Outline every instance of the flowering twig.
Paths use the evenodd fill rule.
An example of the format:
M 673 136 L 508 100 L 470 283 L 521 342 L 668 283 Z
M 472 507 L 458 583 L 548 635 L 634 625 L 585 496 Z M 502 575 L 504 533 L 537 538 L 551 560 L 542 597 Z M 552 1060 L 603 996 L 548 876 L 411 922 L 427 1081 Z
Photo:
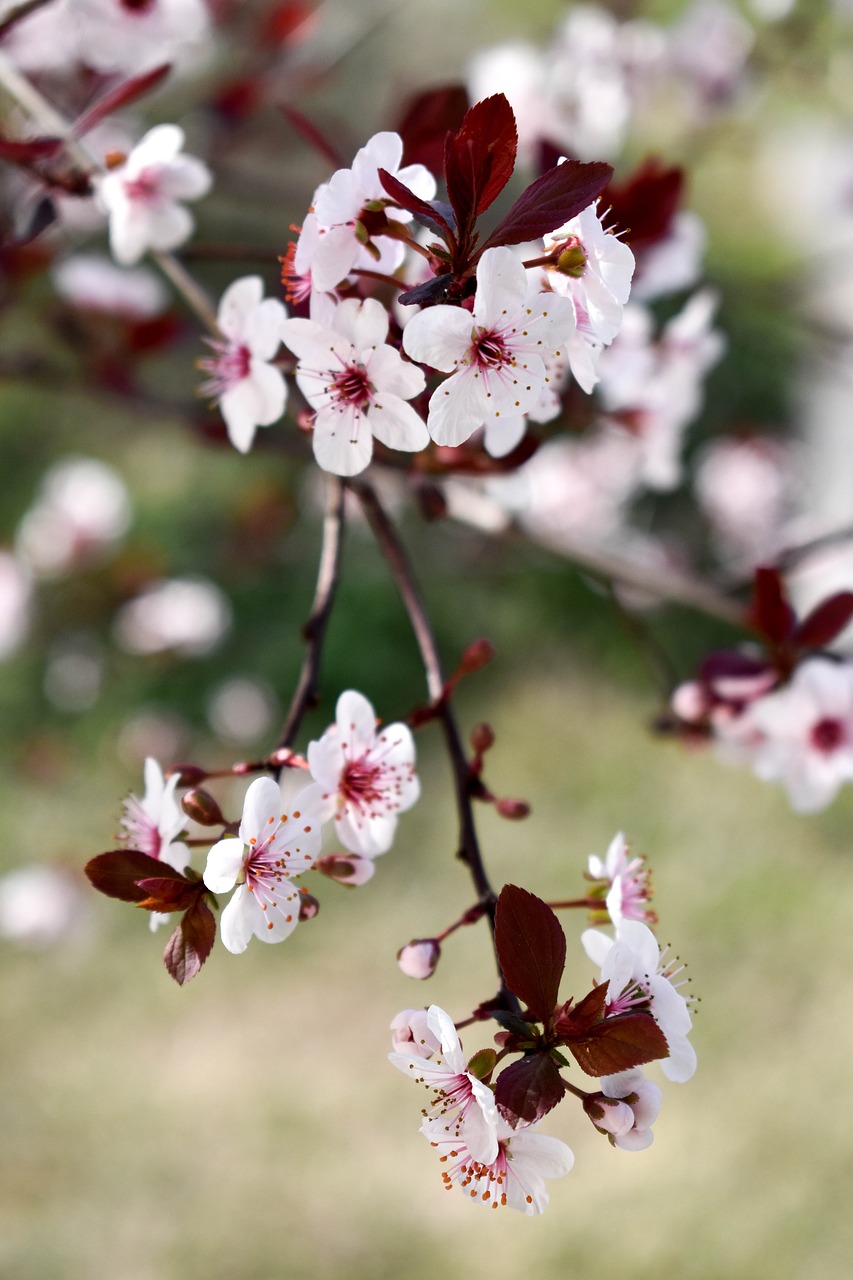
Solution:
M 314 598 L 308 619 L 303 629 L 307 649 L 299 679 L 279 740 L 279 748 L 289 748 L 292 744 L 302 719 L 316 699 L 319 669 L 326 627 L 333 603 L 338 582 L 344 522 L 344 485 L 337 476 L 327 475 L 327 505 L 323 528 L 323 539 Z

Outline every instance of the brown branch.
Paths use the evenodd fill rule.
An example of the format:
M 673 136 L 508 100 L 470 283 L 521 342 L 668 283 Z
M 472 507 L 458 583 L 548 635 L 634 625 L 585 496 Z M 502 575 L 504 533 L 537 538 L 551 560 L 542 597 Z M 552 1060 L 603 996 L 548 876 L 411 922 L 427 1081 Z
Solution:
M 309 617 L 302 630 L 307 647 L 299 679 L 279 740 L 279 749 L 290 748 L 305 714 L 316 703 L 320 663 L 327 624 L 334 601 L 339 575 L 344 523 L 344 484 L 338 477 L 328 475 L 327 505 L 323 528 L 323 540 L 314 597 Z

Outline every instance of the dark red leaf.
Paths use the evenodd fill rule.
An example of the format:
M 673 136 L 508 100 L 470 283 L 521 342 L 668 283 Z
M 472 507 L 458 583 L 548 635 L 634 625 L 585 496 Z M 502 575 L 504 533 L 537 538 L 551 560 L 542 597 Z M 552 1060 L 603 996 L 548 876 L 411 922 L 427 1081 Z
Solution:
M 446 134 L 460 128 L 470 104 L 465 86 L 461 83 L 435 87 L 419 93 L 408 101 L 397 130 L 404 143 L 404 164 L 420 163 L 436 174 L 442 171 Z
M 183 985 L 196 976 L 209 954 L 215 939 L 216 929 L 215 917 L 203 897 L 199 897 L 195 904 L 187 911 L 169 939 L 163 954 L 164 963 L 169 973 L 179 985 Z
M 444 174 L 450 202 L 454 209 L 459 227 L 470 228 L 477 216 L 492 204 L 511 177 L 515 164 L 518 143 L 516 121 L 509 102 L 503 94 L 497 94 L 473 105 L 466 114 L 458 131 L 448 135 L 445 143 Z
M 583 1035 L 587 1030 L 604 1017 L 609 980 L 596 986 L 576 1004 L 569 1002 L 562 1008 L 553 1020 L 553 1028 L 558 1036 L 570 1038 L 574 1035 Z
M 20 140 L 10 139 L 0 135 L 0 158 L 16 164 L 29 164 L 52 157 L 60 151 L 64 144 L 62 138 L 48 137 L 40 137 L 27 140 Z
M 499 1110 L 505 1119 L 514 1127 L 520 1122 L 532 1124 L 537 1122 L 563 1099 L 564 1087 L 557 1065 L 546 1051 L 528 1055 L 505 1068 L 498 1077 L 495 1088 L 495 1099 Z
M 297 133 L 325 159 L 337 169 L 343 166 L 343 161 L 338 151 L 321 130 L 303 114 L 290 104 L 286 103 L 280 103 L 279 108 L 285 117 Z
M 616 1073 L 655 1060 L 667 1057 L 669 1050 L 665 1035 L 649 1013 L 639 1012 L 621 1014 L 602 1019 L 585 1032 L 561 1037 L 561 1044 L 565 1045 L 586 1074 L 597 1077 Z
M 110 114 L 134 102 L 158 86 L 168 75 L 172 66 L 166 63 L 142 74 L 122 82 L 95 101 L 74 123 L 73 131 L 76 136 L 82 137 Z
M 624 239 L 636 253 L 650 247 L 659 241 L 668 233 L 682 197 L 684 185 L 684 171 L 678 167 L 665 167 L 657 157 L 649 157 L 620 184 L 610 183 L 603 194 L 603 203 L 610 208 L 612 218 L 624 232 Z
M 151 877 L 182 881 L 186 878 L 165 863 L 140 851 L 120 849 L 97 855 L 87 863 L 84 870 L 92 885 L 105 895 L 125 901 L 139 903 L 145 900 L 149 895 L 147 891 L 139 886 L 139 881 Z
M 440 235 L 448 245 L 452 245 L 455 239 L 453 229 L 440 210 L 432 203 L 420 198 L 395 176 L 380 167 L 378 171 L 381 182 L 388 196 L 400 207 L 413 214 L 417 219 L 430 227 Z
M 183 877 L 176 879 L 160 876 L 158 877 L 147 877 L 138 881 L 138 887 L 146 892 L 146 897 L 136 904 L 141 908 L 167 913 L 173 911 L 184 910 L 191 905 L 200 892 L 199 882 L 191 882 Z
M 557 229 L 574 217 L 589 205 L 601 194 L 613 172 L 612 166 L 603 162 L 583 163 L 569 160 L 547 172 L 526 189 L 484 242 L 482 249 L 534 240 Z
M 760 565 L 755 572 L 754 593 L 753 602 L 747 614 L 748 622 L 774 645 L 782 644 L 790 638 L 795 624 L 795 615 L 787 601 L 781 577 L 776 569 Z
M 495 917 L 495 943 L 501 967 L 507 986 L 528 1008 L 533 1018 L 545 1022 L 549 1020 L 555 1005 L 565 964 L 566 942 L 564 933 L 554 912 L 540 898 L 517 886 L 506 884 L 499 895 Z
M 759 677 L 771 667 L 766 657 L 751 654 L 736 650 L 717 650 L 706 656 L 702 661 L 699 668 L 700 679 L 707 683 L 711 684 L 719 680 Z
M 824 647 L 837 637 L 853 618 L 853 592 L 843 591 L 833 595 L 816 606 L 796 628 L 793 639 L 799 649 L 816 649 Z

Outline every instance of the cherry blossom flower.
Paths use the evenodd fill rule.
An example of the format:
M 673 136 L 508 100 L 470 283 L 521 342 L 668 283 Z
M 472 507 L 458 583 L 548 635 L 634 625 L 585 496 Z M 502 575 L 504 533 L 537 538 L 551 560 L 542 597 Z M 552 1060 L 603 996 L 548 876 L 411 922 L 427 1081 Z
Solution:
M 315 412 L 313 439 L 314 454 L 322 469 L 347 477 L 361 472 L 371 461 L 374 437 L 390 448 L 419 451 L 430 442 L 424 421 L 407 402 L 422 391 L 426 382 L 422 371 L 404 360 L 398 351 L 385 343 L 389 324 L 388 312 L 376 299 L 350 299 L 322 311 L 324 321 L 295 318 L 283 322 L 283 340 L 299 359 L 295 380 Z
M 429 199 L 436 193 L 435 179 L 424 166 L 417 164 L 399 168 L 403 150 L 402 139 L 394 132 L 382 132 L 375 135 L 357 153 L 350 169 L 340 169 L 316 191 L 312 202 L 313 216 L 310 231 L 303 225 L 303 235 L 297 245 L 295 265 L 302 275 L 309 268 L 313 288 L 322 292 L 331 291 L 357 266 L 389 273 L 402 263 L 405 251 L 401 243 L 380 234 L 366 246 L 361 216 L 366 205 L 376 201 L 387 202 L 388 198 L 377 172 L 381 167 L 396 177 L 423 199 Z M 412 217 L 407 211 L 394 209 L 394 220 L 408 222 Z M 310 235 L 310 255 L 307 262 L 303 240 Z
M 220 933 L 224 946 L 234 954 L 243 953 L 253 935 L 268 944 L 283 941 L 297 927 L 300 911 L 300 891 L 292 879 L 312 868 L 320 848 L 322 819 L 320 789 L 311 783 L 294 796 L 289 814 L 284 812 L 281 789 L 270 777 L 260 777 L 251 784 L 246 794 L 238 838 L 226 837 L 215 844 L 209 851 L 203 878 L 208 888 L 217 894 L 235 890 L 221 916 Z
M 168 293 L 162 280 L 147 268 L 125 269 L 117 266 L 107 257 L 97 254 L 75 254 L 63 260 L 52 272 L 53 281 L 58 293 L 74 306 L 82 310 L 117 315 L 131 321 L 146 320 L 162 314 L 168 304 Z
M 605 1098 L 615 1100 L 616 1107 L 604 1105 L 602 1118 L 593 1120 L 597 1127 L 609 1134 L 612 1144 L 624 1150 L 642 1150 L 651 1145 L 653 1138 L 651 1127 L 659 1114 L 662 1096 L 659 1086 L 646 1079 L 641 1067 L 628 1070 L 600 1078 L 601 1092 Z
M 603 861 L 595 855 L 590 855 L 588 861 L 588 878 L 602 882 L 607 887 L 605 903 L 610 918 L 617 930 L 622 920 L 631 919 L 654 923 L 657 916 L 648 906 L 651 898 L 650 873 L 643 857 L 630 858 L 630 850 L 623 835 L 620 831 L 612 840 Z
M 100 72 L 120 71 L 130 75 L 167 63 L 180 65 L 198 58 L 209 36 L 209 16 L 204 0 L 71 0 L 70 10 L 76 23 L 80 59 Z
M 531 294 L 531 285 L 523 265 L 509 247 L 486 249 L 477 267 L 477 289 L 472 313 L 462 307 L 439 305 L 425 309 L 410 319 L 403 333 L 403 349 L 415 360 L 451 375 L 431 396 L 427 426 L 431 436 L 438 444 L 456 446 L 470 437 L 477 428 L 496 418 L 516 419 L 532 409 L 550 380 L 546 364 L 557 356 L 572 324 L 568 300 L 544 293 Z
M 213 181 L 210 172 L 202 161 L 182 153 L 184 134 L 182 129 L 172 124 L 162 124 L 148 131 L 132 150 L 124 164 L 97 179 L 97 193 L 100 204 L 109 216 L 110 245 L 116 261 L 123 265 L 134 265 L 148 249 L 165 251 L 174 249 L 188 239 L 194 227 L 193 217 L 180 201 L 197 199 L 207 194 Z
M 785 788 L 792 807 L 800 813 L 816 812 L 831 802 L 842 785 L 853 780 L 853 664 L 817 657 L 799 665 L 788 684 L 752 702 L 741 718 L 743 731 L 752 734 L 751 765 L 757 776 L 766 781 L 780 782 Z
M 196 657 L 211 652 L 226 635 L 232 625 L 232 609 L 227 597 L 214 583 L 202 578 L 174 578 L 155 581 L 121 607 L 115 618 L 114 629 L 117 642 L 127 652 L 135 654 L 151 654 L 171 650 L 186 656 Z
M 443 1166 L 442 1177 L 446 1190 L 458 1184 L 472 1199 L 495 1208 L 507 1207 L 528 1215 L 540 1214 L 546 1209 L 550 1199 L 544 1179 L 565 1176 L 571 1169 L 575 1160 L 571 1149 L 559 1139 L 536 1132 L 532 1127 L 514 1130 L 500 1118 L 497 1127 L 497 1155 L 489 1162 L 480 1161 L 459 1137 L 448 1137 L 443 1122 L 426 1118 L 420 1130 L 437 1150 Z
M 681 970 L 665 959 L 651 930 L 643 922 L 628 919 L 621 922 L 615 939 L 596 929 L 584 930 L 582 943 L 590 959 L 601 966 L 601 982 L 609 981 L 607 1000 L 608 1012 L 613 1014 L 641 1008 L 651 1013 L 665 1035 L 669 1048 L 669 1056 L 660 1062 L 664 1076 L 673 1081 L 684 1082 L 693 1075 L 696 1065 L 696 1054 L 687 1037 L 692 1025 L 687 1001 L 673 980 Z
M 391 1022 L 392 1040 L 393 1049 L 396 1053 L 413 1055 L 426 1060 L 439 1052 L 441 1045 L 439 1036 L 429 1027 L 427 1009 L 406 1009 L 397 1014 Z
M 340 694 L 336 709 L 336 723 L 326 730 L 320 739 L 309 744 L 307 755 L 311 775 L 323 788 L 324 820 L 334 817 L 336 834 L 347 849 L 368 858 L 387 852 L 393 841 L 399 813 L 412 807 L 420 795 L 420 786 L 414 770 L 415 751 L 411 731 L 402 723 L 392 724 L 378 731 L 373 707 L 365 697 L 355 690 Z
M 417 1083 L 424 1085 L 433 1096 L 426 1112 L 432 1135 L 440 1134 L 442 1139 L 461 1140 L 474 1159 L 489 1166 L 498 1156 L 498 1130 L 499 1118 L 493 1090 L 466 1069 L 466 1062 L 455 1026 L 447 1013 L 435 1004 L 427 1012 L 427 1027 L 440 1042 L 441 1052 L 426 1062 L 421 1055 L 389 1054 L 389 1061 Z
M 559 252 L 555 267 L 547 271 L 548 284 L 559 294 L 571 299 L 578 327 L 589 333 L 593 340 L 606 345 L 613 341 L 621 326 L 623 307 L 628 300 L 635 263 L 634 256 L 629 246 L 603 227 L 594 202 L 574 218 L 544 238 L 545 252 Z
M 144 777 L 145 789 L 142 799 L 132 794 L 125 800 L 123 814 L 120 822 L 123 840 L 126 845 L 164 862 L 180 871 L 190 863 L 189 847 L 175 839 L 186 825 L 187 820 L 176 799 L 175 793 L 180 779 L 177 773 L 166 779 L 158 762 L 152 757 L 146 757 L 144 764 Z
M 127 489 L 120 475 L 111 467 L 95 458 L 71 457 L 58 461 L 44 475 L 36 500 L 21 520 L 16 533 L 16 549 L 23 564 L 40 577 L 55 577 L 98 559 L 121 539 L 130 525 L 131 507 Z
M 282 329 L 287 316 L 286 308 L 276 299 L 263 297 L 263 282 L 258 275 L 235 280 L 223 294 L 216 321 L 224 338 L 207 340 L 217 355 L 199 361 L 199 367 L 212 375 L 201 387 L 202 394 L 216 398 L 227 427 L 230 440 L 238 450 L 244 453 L 251 447 L 257 427 L 270 425 L 283 416 L 287 398 L 287 389 L 283 374 L 271 362 L 282 340 Z
M 0 939 L 27 948 L 38 950 L 57 945 L 83 933 L 90 917 L 90 902 L 84 881 L 69 868 L 60 865 L 30 864 L 9 871 L 0 877 Z

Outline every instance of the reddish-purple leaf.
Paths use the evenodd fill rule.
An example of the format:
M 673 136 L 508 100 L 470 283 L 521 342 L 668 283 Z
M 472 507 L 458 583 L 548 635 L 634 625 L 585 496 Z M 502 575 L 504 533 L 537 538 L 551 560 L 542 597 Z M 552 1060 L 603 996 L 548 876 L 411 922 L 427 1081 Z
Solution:
M 790 638 L 796 621 L 794 612 L 787 601 L 781 577 L 776 569 L 761 565 L 755 571 L 754 594 L 753 602 L 747 614 L 747 622 L 774 645 L 782 644 Z
M 447 135 L 444 158 L 444 174 L 450 202 L 454 209 L 460 228 L 470 228 L 478 215 L 491 205 L 510 178 L 514 169 L 518 143 L 515 116 L 504 94 L 497 94 L 473 105 L 466 114 L 458 131 Z
M 167 63 L 158 66 L 147 72 L 122 82 L 117 86 L 109 90 L 92 104 L 74 123 L 73 131 L 76 136 L 82 137 L 109 115 L 134 102 L 158 86 L 168 75 L 172 66 Z
M 665 1036 L 650 1014 L 643 1012 L 621 1014 L 604 1018 L 585 1031 L 561 1037 L 561 1044 L 565 1045 L 586 1074 L 597 1077 L 612 1074 L 668 1056 L 669 1050 Z
M 583 163 L 569 160 L 544 174 L 526 189 L 484 242 L 482 249 L 534 240 L 559 228 L 587 207 L 601 194 L 613 172 L 612 166 L 603 162 Z
M 140 903 L 149 896 L 148 892 L 139 886 L 139 881 L 151 877 L 182 881 L 186 878 L 165 863 L 137 850 L 120 849 L 106 852 L 91 859 L 83 869 L 93 886 L 105 895 L 129 902 Z
M 720 680 L 758 677 L 768 670 L 770 665 L 766 657 L 742 652 L 737 650 L 717 650 L 706 656 L 702 661 L 699 668 L 699 677 L 705 682 L 711 684 Z
M 624 232 L 624 238 L 635 252 L 648 248 L 662 239 L 669 231 L 681 199 L 684 186 L 684 171 L 677 167 L 665 167 L 657 157 L 649 157 L 620 184 L 610 183 L 603 195 L 603 203 L 610 208 L 612 218 Z
M 52 157 L 58 153 L 64 145 L 63 139 L 54 137 L 40 137 L 27 140 L 20 140 L 10 139 L 0 135 L 0 159 L 6 160 L 12 163 L 28 165 Z
M 337 169 L 342 167 L 343 161 L 338 151 L 321 130 L 311 121 L 293 106 L 287 103 L 280 103 L 279 108 L 285 117 L 297 133 L 325 159 Z
M 520 1122 L 532 1124 L 537 1122 L 562 1100 L 564 1093 L 564 1085 L 557 1065 L 547 1052 L 530 1054 L 506 1067 L 498 1077 L 495 1088 L 495 1098 L 499 1111 L 513 1128 Z
M 853 592 L 843 591 L 831 596 L 817 605 L 795 629 L 793 640 L 799 649 L 816 649 L 824 647 L 837 637 L 853 619 Z
M 565 964 L 566 942 L 564 933 L 554 912 L 540 898 L 517 886 L 506 884 L 499 895 L 495 917 L 495 943 L 501 967 L 507 986 L 528 1008 L 533 1018 L 545 1022 L 549 1020 L 555 1005 Z
M 136 905 L 148 910 L 166 913 L 185 909 L 190 906 L 199 894 L 199 881 L 190 881 L 184 877 L 177 879 L 160 876 L 158 877 L 147 877 L 138 881 L 138 887 L 146 892 L 146 897 Z
M 209 954 L 215 939 L 216 925 L 214 916 L 203 897 L 199 897 L 195 904 L 187 911 L 171 936 L 164 951 L 163 960 L 169 973 L 179 985 L 183 985 L 196 976 Z
M 381 167 L 378 173 L 383 186 L 389 197 L 400 207 L 411 213 L 420 221 L 427 225 L 443 238 L 450 247 L 455 242 L 453 229 L 447 220 L 434 204 L 419 197 L 397 178 Z
M 408 101 L 397 131 L 404 142 L 404 164 L 420 163 L 436 174 L 442 170 L 446 135 L 461 127 L 470 104 L 466 88 L 461 83 L 435 87 L 419 93 Z
M 553 1019 L 553 1030 L 558 1036 L 570 1038 L 576 1035 L 581 1035 L 604 1017 L 609 984 L 609 980 L 592 987 L 590 992 L 574 1005 L 570 1001 L 566 1003 Z

